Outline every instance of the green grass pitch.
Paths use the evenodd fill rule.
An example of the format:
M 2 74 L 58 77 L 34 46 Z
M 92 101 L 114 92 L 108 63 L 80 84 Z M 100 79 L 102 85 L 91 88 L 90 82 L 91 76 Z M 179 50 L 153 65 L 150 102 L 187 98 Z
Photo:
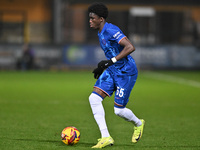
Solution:
M 96 144 L 100 134 L 97 126 L 94 120 L 89 104 L 88 98 L 93 89 L 95 81 L 93 74 L 89 71 L 70 71 L 66 72 L 0 72 L 0 150 L 81 150 L 88 150 L 92 146 Z M 131 138 L 133 130 L 132 124 L 123 120 L 114 114 L 113 107 L 114 97 L 106 98 L 103 103 L 105 108 L 107 124 L 110 132 L 115 141 L 115 145 L 104 149 L 117 150 L 159 150 L 163 149 L 176 150 L 183 149 L 187 150 L 200 149 L 200 71 L 193 72 L 183 71 L 159 71 L 155 72 L 141 71 L 139 74 L 138 79 L 130 97 L 127 107 L 131 108 L 138 117 L 145 119 L 146 123 L 144 133 L 142 139 L 136 144 L 131 143 Z M 68 126 L 75 126 L 81 131 L 81 137 L 79 143 L 73 146 L 68 146 L 62 143 L 60 136 L 62 129 Z

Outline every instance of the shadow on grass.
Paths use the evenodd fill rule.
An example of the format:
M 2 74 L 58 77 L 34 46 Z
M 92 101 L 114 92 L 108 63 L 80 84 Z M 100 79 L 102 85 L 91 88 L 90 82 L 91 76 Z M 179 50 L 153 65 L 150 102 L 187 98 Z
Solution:
M 32 139 L 13 139 L 11 140 L 24 141 L 33 141 L 42 142 L 55 143 L 61 143 L 61 141 L 51 140 L 46 140 Z
M 47 140 L 33 139 L 11 139 L 13 140 L 20 141 L 25 141 L 36 142 L 40 142 L 44 143 L 42 142 L 50 143 L 54 143 L 58 146 L 66 146 L 62 141 L 52 140 Z M 94 143 L 90 143 L 78 142 L 80 143 L 76 144 L 76 146 L 80 146 L 81 148 L 81 146 L 84 147 L 92 147 L 92 146 L 96 144 Z
M 10 139 L 12 140 L 24 142 L 34 142 L 47 143 L 53 143 L 57 145 L 58 146 L 65 146 L 64 142 L 63 144 L 62 141 L 53 140 L 49 140 L 35 139 L 25 139 L 19 138 L 21 139 Z

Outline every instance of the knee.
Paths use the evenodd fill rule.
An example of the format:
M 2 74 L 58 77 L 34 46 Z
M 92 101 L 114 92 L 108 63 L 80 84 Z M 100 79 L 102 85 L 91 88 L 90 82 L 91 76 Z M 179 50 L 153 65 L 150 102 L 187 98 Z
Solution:
M 89 96 L 89 102 L 92 106 L 93 105 L 101 103 L 102 99 L 97 95 L 93 93 Z
M 89 103 L 91 104 L 95 103 L 94 97 L 92 93 L 89 97 Z
M 117 116 L 121 116 L 123 113 L 124 108 L 118 108 L 114 107 L 114 112 Z

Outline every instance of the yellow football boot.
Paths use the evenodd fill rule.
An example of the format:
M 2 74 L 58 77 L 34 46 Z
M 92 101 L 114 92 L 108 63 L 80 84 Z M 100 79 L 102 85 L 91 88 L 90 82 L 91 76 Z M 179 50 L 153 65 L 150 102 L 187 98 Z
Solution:
M 108 146 L 112 146 L 114 143 L 114 141 L 112 137 L 111 136 L 109 137 L 105 137 L 98 139 L 98 143 L 94 146 L 91 148 L 102 148 Z
M 135 126 L 134 128 L 134 132 L 132 137 L 132 141 L 133 143 L 137 143 L 141 138 L 142 136 L 145 123 L 146 122 L 142 119 L 141 118 L 142 125 L 137 127 Z

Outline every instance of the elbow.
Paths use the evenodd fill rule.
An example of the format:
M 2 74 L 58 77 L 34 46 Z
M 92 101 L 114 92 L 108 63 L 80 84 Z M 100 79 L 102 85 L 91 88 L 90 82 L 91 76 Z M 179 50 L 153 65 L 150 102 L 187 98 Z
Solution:
M 130 53 L 134 52 L 135 51 L 135 47 L 132 45 L 130 45 L 129 49 Z
M 133 47 L 132 53 L 133 52 L 136 50 L 134 46 Z

